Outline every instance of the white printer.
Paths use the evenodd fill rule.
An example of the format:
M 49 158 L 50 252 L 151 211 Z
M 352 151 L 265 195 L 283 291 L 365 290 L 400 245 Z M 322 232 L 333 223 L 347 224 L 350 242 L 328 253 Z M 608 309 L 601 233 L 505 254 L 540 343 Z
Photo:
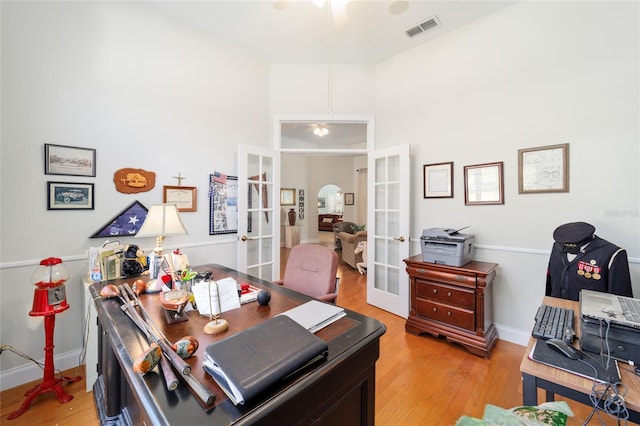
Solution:
M 423 261 L 433 263 L 454 266 L 462 266 L 471 261 L 473 255 L 475 236 L 471 234 L 463 234 L 458 232 L 467 227 L 456 230 L 445 228 L 433 228 L 424 230 L 421 238 L 421 245 Z

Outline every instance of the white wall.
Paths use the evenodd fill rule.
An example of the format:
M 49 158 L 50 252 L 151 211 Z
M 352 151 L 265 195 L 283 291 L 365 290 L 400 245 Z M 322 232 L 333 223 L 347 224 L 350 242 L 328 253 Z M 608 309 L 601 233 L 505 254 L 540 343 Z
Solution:
M 181 214 L 190 235 L 166 239 L 164 249 L 184 248 L 193 264 L 214 263 L 236 266 L 236 235 L 208 236 L 208 177 L 214 171 L 236 174 L 237 143 L 270 146 L 271 119 L 268 114 L 269 67 L 240 52 L 217 44 L 160 17 L 141 3 L 125 2 L 1 2 L 2 84 L 1 216 L 0 301 L 0 343 L 13 346 L 35 358 L 42 360 L 44 340 L 42 317 L 29 317 L 34 290 L 29 277 L 40 259 L 51 256 L 62 257 L 72 276 L 66 288 L 70 309 L 57 316 L 55 338 L 56 368 L 77 366 L 84 322 L 81 277 L 86 268 L 85 253 L 88 247 L 102 245 L 106 240 L 88 238 L 135 199 L 147 206 L 162 202 L 162 186 L 178 184 L 172 177 L 179 173 L 187 178 L 182 185 L 198 187 L 197 212 Z M 97 174 L 96 178 L 44 175 L 43 143 L 79 146 L 97 149 Z M 46 211 L 46 181 L 86 182 L 95 184 L 95 211 Z M 113 173 L 123 167 L 141 168 L 156 172 L 156 187 L 149 192 L 127 195 L 115 191 Z M 27 381 L 41 377 L 41 371 L 35 368 L 35 378 L 19 369 L 32 364 L 6 351 L 0 358 L 3 389 L 12 385 L 13 376 Z M 148 252 L 154 246 L 153 239 L 120 238 L 122 243 L 137 243 Z
M 567 222 L 586 221 L 595 225 L 597 235 L 626 248 L 632 260 L 632 279 L 636 295 L 640 297 L 640 268 L 639 79 L 639 7 L 637 2 L 522 2 L 377 66 L 376 140 L 378 147 L 410 142 L 412 151 L 412 254 L 421 252 L 417 239 L 424 228 L 472 226 L 464 232 L 476 234 L 476 259 L 499 263 L 494 290 L 494 316 L 502 338 L 517 341 L 527 337 L 536 310 L 544 293 L 545 274 L 554 227 Z M 570 192 L 560 194 L 518 194 L 517 149 L 562 143 L 570 143 Z M 497 161 L 504 161 L 505 204 L 500 206 L 464 206 L 463 166 Z M 454 199 L 423 199 L 422 164 L 454 161 Z

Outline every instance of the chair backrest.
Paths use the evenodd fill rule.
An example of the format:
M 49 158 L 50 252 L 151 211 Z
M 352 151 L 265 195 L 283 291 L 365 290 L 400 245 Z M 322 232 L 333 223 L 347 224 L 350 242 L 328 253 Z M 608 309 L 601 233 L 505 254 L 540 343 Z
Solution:
M 333 225 L 333 229 L 335 233 L 344 232 L 355 234 L 357 231 L 357 224 L 356 224 L 352 222 L 344 221 L 342 222 L 338 222 Z
M 283 286 L 317 298 L 324 298 L 328 295 L 337 294 L 336 285 L 336 276 L 338 264 L 338 257 L 335 251 L 321 245 L 315 244 L 297 244 L 290 251 L 285 270 L 283 281 Z

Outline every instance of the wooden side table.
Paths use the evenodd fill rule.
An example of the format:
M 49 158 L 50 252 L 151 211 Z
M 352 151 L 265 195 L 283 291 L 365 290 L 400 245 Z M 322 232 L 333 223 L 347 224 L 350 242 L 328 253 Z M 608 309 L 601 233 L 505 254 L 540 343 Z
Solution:
M 461 344 L 470 352 L 487 358 L 497 339 L 497 333 L 492 320 L 492 307 L 491 284 L 495 276 L 495 269 L 499 265 L 492 263 L 473 261 L 459 267 L 423 262 L 421 254 L 405 259 L 410 280 L 410 311 L 405 327 L 406 331 L 413 334 L 429 333 L 435 336 L 445 336 L 447 340 Z

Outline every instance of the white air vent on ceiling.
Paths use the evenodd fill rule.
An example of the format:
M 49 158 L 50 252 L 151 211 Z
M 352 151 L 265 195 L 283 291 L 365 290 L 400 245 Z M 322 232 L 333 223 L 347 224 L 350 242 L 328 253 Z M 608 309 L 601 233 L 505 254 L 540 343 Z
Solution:
M 441 24 L 436 16 L 433 16 L 425 21 L 407 30 L 406 29 L 406 34 L 410 37 L 414 37 L 425 32 L 430 29 L 434 28 Z

